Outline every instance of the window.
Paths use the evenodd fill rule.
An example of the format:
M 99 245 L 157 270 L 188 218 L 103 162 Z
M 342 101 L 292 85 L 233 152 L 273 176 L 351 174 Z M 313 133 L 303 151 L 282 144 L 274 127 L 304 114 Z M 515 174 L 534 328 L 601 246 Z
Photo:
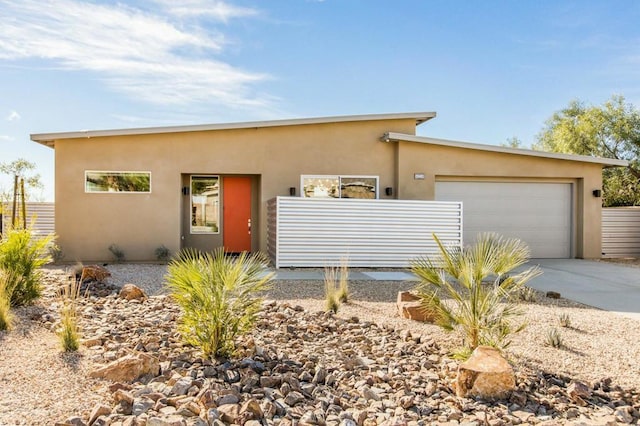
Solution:
M 101 193 L 105 192 L 112 193 L 151 193 L 151 172 L 125 172 L 103 171 L 85 171 L 85 192 L 92 193 Z
M 218 176 L 191 176 L 191 234 L 210 234 L 219 232 L 219 185 L 220 181 Z
M 304 197 L 337 198 L 347 198 L 374 199 L 378 198 L 378 176 L 334 176 L 328 175 L 314 176 L 304 175 L 301 177 L 302 195 Z

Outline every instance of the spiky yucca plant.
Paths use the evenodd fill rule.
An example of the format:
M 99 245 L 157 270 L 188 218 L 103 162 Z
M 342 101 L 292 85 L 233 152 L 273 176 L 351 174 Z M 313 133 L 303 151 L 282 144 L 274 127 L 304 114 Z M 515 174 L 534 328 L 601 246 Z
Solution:
M 42 289 L 40 268 L 51 261 L 48 251 L 48 247 L 53 241 L 55 237 L 51 235 L 44 237 L 35 237 L 30 228 L 25 229 L 11 229 L 5 233 L 4 238 L 0 243 L 0 269 L 9 273 L 10 280 L 9 285 L 12 290 L 11 295 L 11 306 L 17 306 L 28 304 L 40 296 Z
M 336 282 L 336 272 L 335 268 L 330 267 L 326 267 L 324 271 L 325 299 L 325 311 L 330 312 L 337 313 L 340 305 L 340 301 L 338 295 L 338 290 Z
M 254 324 L 261 306 L 262 300 L 258 294 L 267 289 L 274 273 L 265 273 L 264 267 L 268 264 L 267 257 L 260 253 L 252 254 L 242 253 L 236 257 L 225 254 L 222 248 L 210 253 L 204 253 L 191 249 L 186 249 L 169 263 L 165 282 L 171 294 L 182 309 L 183 313 L 179 321 L 179 330 L 185 342 L 201 349 L 206 357 L 226 357 L 232 355 L 235 348 L 235 338 L 250 331 Z
M 73 277 L 68 280 L 67 284 L 58 289 L 57 297 L 61 307 L 60 313 L 61 319 L 60 326 L 57 333 L 64 351 L 69 352 L 73 352 L 78 350 L 80 345 L 79 343 L 81 335 L 79 326 L 78 305 L 79 300 L 82 296 L 81 291 L 82 278 L 79 282 Z
M 0 270 L 0 331 L 10 330 L 13 325 L 13 315 L 11 311 L 11 290 L 12 292 L 11 284 L 14 280 L 9 277 L 9 273 Z
M 513 270 L 528 262 L 530 252 L 526 244 L 517 239 L 507 239 L 494 233 L 486 233 L 479 236 L 475 244 L 464 248 L 454 247 L 446 248 L 434 234 L 434 238 L 439 248 L 439 255 L 432 258 L 426 257 L 419 258 L 411 262 L 411 271 L 419 278 L 420 282 L 416 289 L 423 308 L 436 314 L 438 326 L 450 331 L 460 328 L 464 337 L 464 345 L 458 353 L 462 358 L 480 345 L 487 345 L 502 349 L 509 345 L 508 336 L 525 328 L 524 322 L 517 324 L 513 320 L 523 314 L 512 301 L 516 292 L 528 281 L 542 272 L 535 266 L 517 274 L 509 274 Z

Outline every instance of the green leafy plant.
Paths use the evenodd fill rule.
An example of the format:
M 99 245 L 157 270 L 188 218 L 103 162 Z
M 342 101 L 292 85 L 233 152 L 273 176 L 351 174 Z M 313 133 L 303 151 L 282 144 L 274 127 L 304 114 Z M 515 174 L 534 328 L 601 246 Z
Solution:
M 11 306 L 18 306 L 28 304 L 40 296 L 42 289 L 42 275 L 40 268 L 52 260 L 47 253 L 48 247 L 54 241 L 54 236 L 35 237 L 29 227 L 25 229 L 11 229 L 5 233 L 4 238 L 0 243 L 0 270 L 8 273 L 9 281 L 7 285 L 11 295 Z
M 123 250 L 117 245 L 113 243 L 108 247 L 108 249 L 112 254 L 114 258 L 115 261 L 119 263 L 125 261 L 125 255 Z
M 10 286 L 13 281 L 6 272 L 0 270 L 0 331 L 10 330 L 13 325 L 13 315 L 11 311 L 11 290 Z
M 170 257 L 170 250 L 163 244 L 161 245 L 155 249 L 154 253 L 158 261 L 167 261 Z
M 81 296 L 81 281 L 74 280 L 76 279 L 71 277 L 66 285 L 62 286 L 58 291 L 58 299 L 61 306 L 60 314 L 61 318 L 60 326 L 57 333 L 64 351 L 69 352 L 77 351 L 79 347 L 80 334 L 80 330 L 78 322 L 78 301 Z
M 324 271 L 325 299 L 325 311 L 330 312 L 337 313 L 339 309 L 340 301 L 338 295 L 338 290 L 336 280 L 336 272 L 335 268 L 327 267 Z
M 508 335 L 521 331 L 525 325 L 524 321 L 516 324 L 515 319 L 522 315 L 522 311 L 512 302 L 515 296 L 528 281 L 541 273 L 537 267 L 529 268 L 517 274 L 508 274 L 528 261 L 530 252 L 526 244 L 517 239 L 508 239 L 493 233 L 480 234 L 475 244 L 461 249 L 457 247 L 445 247 L 435 234 L 434 238 L 439 248 L 439 254 L 433 257 L 421 257 L 411 262 L 411 271 L 421 280 L 416 289 L 422 308 L 436 314 L 436 323 L 447 331 L 460 330 L 464 336 L 463 345 L 455 354 L 462 358 L 480 345 L 487 345 L 502 349 L 509 345 Z
M 556 328 L 552 328 L 548 330 L 548 331 L 545 338 L 545 344 L 548 346 L 556 348 L 561 348 L 563 345 L 563 339 L 561 333 Z
M 571 319 L 568 313 L 563 313 L 559 315 L 558 320 L 560 326 L 564 328 L 568 328 L 571 327 Z
M 49 257 L 52 259 L 53 263 L 60 263 L 64 258 L 64 253 L 60 246 L 54 243 L 53 243 L 49 245 L 48 250 Z
M 259 295 L 262 291 L 266 290 L 274 274 L 264 272 L 269 260 L 262 253 L 248 254 L 244 252 L 236 257 L 225 254 L 222 248 L 210 253 L 203 253 L 192 249 L 182 250 L 169 264 L 165 282 L 172 296 L 184 312 L 179 321 L 179 332 L 186 343 L 201 349 L 206 357 L 224 357 L 232 355 L 235 348 L 235 338 L 249 332 L 252 328 L 261 307 L 262 299 Z

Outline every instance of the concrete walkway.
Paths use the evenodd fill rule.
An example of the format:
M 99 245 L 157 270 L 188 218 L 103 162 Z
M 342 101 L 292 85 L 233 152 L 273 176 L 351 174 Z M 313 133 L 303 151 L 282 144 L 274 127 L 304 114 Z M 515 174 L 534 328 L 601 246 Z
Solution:
M 539 265 L 544 273 L 530 282 L 529 286 L 541 291 L 555 291 L 560 293 L 562 297 L 604 310 L 615 312 L 628 317 L 640 320 L 640 268 L 619 265 L 610 263 L 576 259 L 540 259 L 531 261 L 529 265 Z M 407 271 L 400 269 L 396 271 L 349 271 L 349 280 L 416 281 L 415 277 Z M 302 269 L 281 269 L 276 271 L 276 279 L 289 280 L 323 280 L 324 272 L 320 269 Z
M 555 291 L 560 293 L 562 297 L 601 309 L 618 313 L 625 316 L 640 320 L 640 268 L 619 265 L 610 263 L 576 259 L 541 259 L 531 261 L 530 264 L 537 264 L 544 270 L 543 274 L 530 282 L 529 286 L 541 291 Z

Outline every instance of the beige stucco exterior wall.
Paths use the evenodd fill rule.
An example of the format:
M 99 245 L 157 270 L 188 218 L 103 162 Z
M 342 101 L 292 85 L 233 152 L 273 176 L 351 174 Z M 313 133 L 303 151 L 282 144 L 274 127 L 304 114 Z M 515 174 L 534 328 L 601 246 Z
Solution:
M 56 182 L 56 231 L 59 236 L 59 243 L 69 261 L 95 261 L 112 259 L 107 247 L 114 242 L 124 251 L 127 261 L 154 260 L 154 249 L 164 243 L 173 253 L 180 249 L 182 212 L 181 175 L 186 174 L 235 174 L 259 176 L 257 247 L 266 252 L 266 202 L 277 195 L 288 195 L 290 186 L 299 189 L 301 174 L 347 174 L 379 176 L 380 197 L 385 198 L 383 187 L 396 187 L 395 163 L 397 146 L 377 141 L 385 131 L 415 134 L 415 119 L 352 122 L 161 134 L 55 140 Z M 113 171 L 148 171 L 152 173 L 150 194 L 116 193 L 97 194 L 84 192 L 84 174 L 86 170 Z
M 601 165 L 583 162 L 552 159 L 521 155 L 491 152 L 410 142 L 397 142 L 398 199 L 435 199 L 435 181 L 440 180 L 458 179 L 477 180 L 507 180 L 569 182 L 573 184 L 574 202 L 574 253 L 577 258 L 601 258 L 601 198 L 597 198 L 592 195 L 593 189 L 602 189 Z M 424 173 L 424 180 L 414 180 L 414 173 Z

